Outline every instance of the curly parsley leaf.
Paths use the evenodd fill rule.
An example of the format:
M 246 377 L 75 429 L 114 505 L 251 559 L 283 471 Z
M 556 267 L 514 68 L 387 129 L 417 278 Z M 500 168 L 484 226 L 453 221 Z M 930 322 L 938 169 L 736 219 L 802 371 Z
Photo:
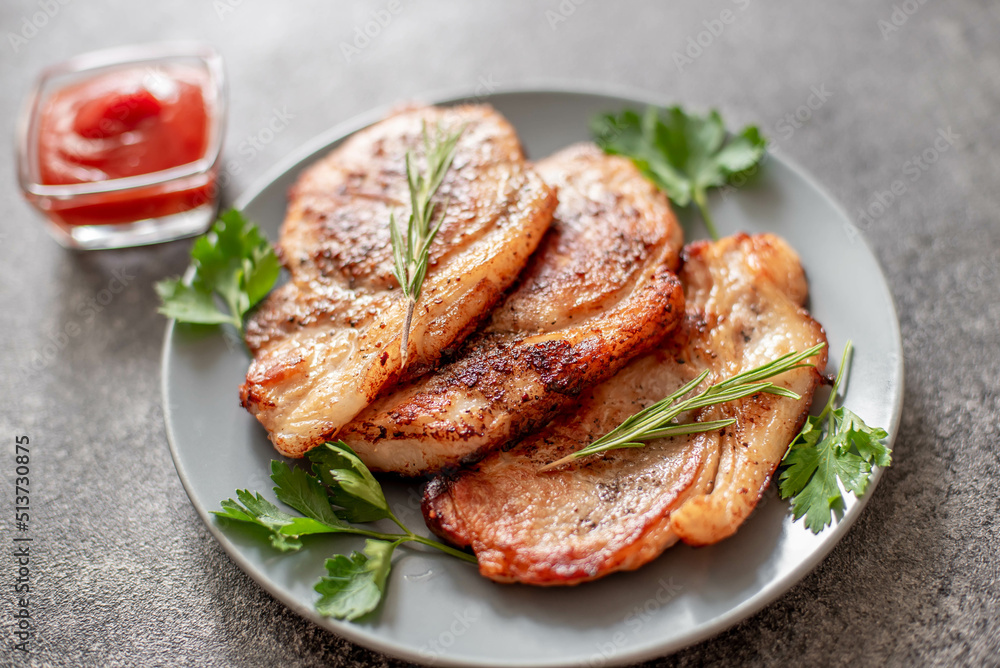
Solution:
M 161 300 L 159 312 L 180 322 L 214 325 L 230 322 L 242 333 L 244 315 L 269 292 L 279 276 L 280 265 L 271 245 L 255 225 L 251 224 L 239 211 L 232 209 L 220 215 L 208 233 L 196 240 L 190 253 L 194 270 L 191 282 L 185 283 L 181 278 L 167 279 L 156 284 L 156 290 Z
M 221 502 L 222 511 L 213 511 L 219 517 L 253 526 L 267 537 L 273 547 L 285 553 L 303 548 L 301 537 L 316 534 L 351 534 L 368 538 L 364 551 L 346 555 L 336 555 L 326 561 L 327 574 L 314 589 L 321 595 L 317 608 L 320 614 L 353 620 L 376 609 L 383 595 L 391 564 L 391 554 L 396 547 L 405 542 L 419 543 L 473 564 L 478 562 L 471 554 L 414 533 L 399 520 L 389 507 L 380 485 L 357 455 L 342 441 L 324 444 L 310 452 L 314 472 L 273 460 L 271 467 L 275 493 L 279 501 L 303 514 L 293 515 L 285 512 L 257 493 L 237 489 L 237 501 L 228 499 Z M 389 533 L 353 525 L 346 522 L 370 522 L 389 518 L 403 533 Z
M 355 620 L 375 610 L 382 599 L 391 565 L 391 555 L 399 542 L 368 539 L 362 552 L 355 551 L 350 555 L 336 555 L 325 562 L 327 574 L 313 587 L 321 596 L 315 607 L 321 615 L 350 620 Z
M 719 113 L 714 109 L 706 115 L 688 114 L 681 107 L 659 108 L 650 106 L 642 115 L 631 109 L 617 114 L 600 114 L 591 120 L 591 130 L 596 142 L 605 152 L 629 157 L 640 171 L 665 192 L 676 205 L 683 207 L 695 202 L 713 239 L 719 238 L 707 206 L 707 189 L 725 184 L 730 176 L 749 169 L 758 163 L 765 153 L 766 142 L 756 126 L 747 126 L 735 135 L 728 135 Z
M 779 489 L 782 498 L 791 498 L 794 518 L 804 518 L 805 526 L 817 534 L 832 522 L 832 516 L 844 508 L 842 488 L 857 495 L 863 495 L 869 483 L 873 466 L 885 467 L 891 465 L 891 450 L 882 442 L 888 435 L 884 429 L 870 427 L 858 416 L 845 407 L 834 408 L 838 391 L 844 381 L 851 357 L 852 345 L 848 341 L 829 400 L 820 415 L 809 417 L 784 457 Z

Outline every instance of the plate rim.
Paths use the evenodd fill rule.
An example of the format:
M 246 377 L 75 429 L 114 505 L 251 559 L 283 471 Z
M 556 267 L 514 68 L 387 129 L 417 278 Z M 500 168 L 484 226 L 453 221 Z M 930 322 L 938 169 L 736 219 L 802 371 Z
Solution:
M 427 657 L 408 645 L 387 639 L 349 622 L 320 616 L 315 610 L 300 603 L 247 559 L 215 523 L 210 512 L 193 493 L 192 483 L 181 466 L 173 426 L 173 412 L 168 401 L 168 372 L 176 322 L 171 318 L 166 327 L 160 363 L 161 383 L 161 404 L 171 458 L 185 492 L 205 526 L 234 563 L 266 592 L 297 614 L 323 629 L 364 647 L 393 657 L 426 665 Z M 651 641 L 606 658 L 601 665 L 621 666 L 666 656 L 715 636 L 758 612 L 789 591 L 817 567 L 841 541 L 863 512 L 884 474 L 884 467 L 877 467 L 867 490 L 833 526 L 824 531 L 824 540 L 786 575 L 770 581 L 754 596 L 685 635 L 666 642 Z M 488 95 L 478 95 L 469 86 L 445 88 L 410 96 L 407 100 L 436 105 L 448 105 L 474 101 L 489 104 L 492 98 L 519 95 L 578 95 L 615 98 L 622 103 L 664 106 L 676 104 L 661 93 L 645 89 L 606 82 L 535 79 L 520 85 L 505 87 Z M 905 391 L 905 371 L 904 352 L 897 306 L 882 265 L 867 240 L 841 204 L 806 170 L 782 152 L 781 156 L 770 154 L 768 159 L 781 164 L 815 191 L 853 233 L 854 239 L 872 259 L 881 279 L 879 287 L 891 308 L 892 339 L 899 353 L 893 372 L 896 397 L 891 407 L 892 421 L 887 428 L 890 448 L 895 444 L 902 415 Z M 274 182 L 296 168 L 307 158 L 383 118 L 400 103 L 396 102 L 378 106 L 353 116 L 306 140 L 257 178 L 233 201 L 232 206 L 242 210 Z M 554 668 L 585 663 L 558 659 L 489 661 L 438 655 L 432 663 L 443 666 Z

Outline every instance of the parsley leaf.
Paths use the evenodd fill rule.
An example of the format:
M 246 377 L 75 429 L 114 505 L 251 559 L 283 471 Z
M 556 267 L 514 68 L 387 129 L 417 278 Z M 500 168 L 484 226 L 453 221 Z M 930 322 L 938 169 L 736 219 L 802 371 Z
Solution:
M 724 185 L 729 177 L 757 165 L 765 153 L 766 143 L 756 126 L 747 126 L 735 135 L 727 135 L 721 116 L 715 109 L 704 116 L 688 114 L 678 106 L 663 109 L 650 106 L 643 115 L 631 109 L 617 114 L 600 114 L 591 119 L 591 130 L 596 142 L 605 152 L 629 157 L 643 174 L 663 190 L 676 205 L 683 207 L 695 202 L 713 239 L 719 238 L 707 206 L 707 189 Z
M 280 265 L 272 247 L 256 226 L 252 224 L 237 210 L 232 209 L 220 215 L 210 231 L 195 241 L 190 254 L 194 270 L 191 282 L 185 283 L 181 278 L 167 279 L 156 284 L 156 290 L 161 300 L 159 312 L 180 322 L 203 324 L 231 323 L 242 333 L 244 315 L 270 291 L 279 276 Z M 218 296 L 226 306 L 224 311 L 217 302 Z
M 252 494 L 246 490 L 236 490 L 239 502 L 229 499 L 221 502 L 223 512 L 213 511 L 217 516 L 254 525 L 266 530 L 273 546 L 283 551 L 292 551 L 300 549 L 302 544 L 299 538 L 304 535 L 351 532 L 351 528 L 336 516 L 327 497 L 327 493 L 319 481 L 301 469 L 290 467 L 282 462 L 272 461 L 272 478 L 276 484 L 274 491 L 280 501 L 303 513 L 306 517 L 296 516 L 285 513 L 258 493 Z
M 312 462 L 315 475 L 329 488 L 331 501 L 342 508 L 338 515 L 350 522 L 360 523 L 371 522 L 390 517 L 390 512 L 381 487 L 361 460 L 350 447 L 339 441 L 326 443 L 309 451 L 307 455 Z
M 362 553 L 355 551 L 350 555 L 337 555 L 326 560 L 325 565 L 328 574 L 320 579 L 314 588 L 321 596 L 315 607 L 321 615 L 351 620 L 355 620 L 375 610 L 382 599 L 391 565 L 391 555 L 399 542 L 368 539 Z
M 809 417 L 783 458 L 779 489 L 782 498 L 791 498 L 794 519 L 803 518 L 807 528 L 817 534 L 831 523 L 833 514 L 843 510 L 844 503 L 841 487 L 857 495 L 863 495 L 869 483 L 873 466 L 885 467 L 891 465 L 891 450 L 882 442 L 888 435 L 884 429 L 870 427 L 857 415 L 844 407 L 833 408 L 850 362 L 852 344 L 848 341 L 829 400 L 820 415 Z
M 282 551 L 294 551 L 300 549 L 302 544 L 297 535 L 289 536 L 281 531 L 295 522 L 296 517 L 283 512 L 273 504 L 262 497 L 259 493 L 253 494 L 246 490 L 237 490 L 238 503 L 231 498 L 221 502 L 223 511 L 213 511 L 216 515 L 232 520 L 251 524 L 262 528 L 267 531 L 272 546 Z
M 374 610 L 382 599 L 391 565 L 391 554 L 396 547 L 405 542 L 414 542 L 434 548 L 473 564 L 478 563 L 475 557 L 463 551 L 416 534 L 405 526 L 390 509 L 380 485 L 365 465 L 347 445 L 340 441 L 325 444 L 308 453 L 313 464 L 313 472 L 277 461 L 271 463 L 274 491 L 278 500 L 303 514 L 298 516 L 286 513 L 258 493 L 237 489 L 237 501 L 228 499 L 221 502 L 222 511 L 212 511 L 219 517 L 253 526 L 260 530 L 275 548 L 283 552 L 295 551 L 304 547 L 300 537 L 315 534 L 352 534 L 368 538 L 364 550 L 347 555 L 336 555 L 326 561 L 327 575 L 314 587 L 321 596 L 316 609 L 324 615 L 353 620 Z M 346 522 L 367 523 L 387 518 L 397 525 L 404 533 L 390 533 L 354 526 Z
M 211 290 L 199 281 L 189 285 L 185 284 L 179 279 L 168 279 L 156 283 L 155 288 L 162 302 L 159 312 L 180 322 L 212 325 L 226 323 L 235 323 L 233 318 L 219 309 L 212 294 Z
M 272 472 L 271 477 L 275 484 L 274 491 L 279 501 L 299 511 L 307 517 L 331 527 L 339 528 L 345 527 L 344 523 L 335 513 L 329 501 L 327 491 L 317 479 L 304 470 L 272 459 L 271 466 Z

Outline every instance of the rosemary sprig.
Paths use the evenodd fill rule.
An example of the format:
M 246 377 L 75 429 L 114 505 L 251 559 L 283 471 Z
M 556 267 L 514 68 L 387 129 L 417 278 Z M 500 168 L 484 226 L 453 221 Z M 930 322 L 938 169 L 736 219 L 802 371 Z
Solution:
M 405 159 L 411 206 L 405 239 L 400 231 L 393 212 L 390 217 L 390 225 L 394 262 L 394 273 L 401 286 L 408 303 L 401 344 L 402 368 L 406 367 L 408 352 L 408 339 L 415 307 L 420 295 L 424 279 L 427 273 L 430 247 L 444 220 L 443 213 L 449 203 L 443 205 L 441 219 L 432 228 L 431 224 L 436 208 L 431 202 L 452 162 L 458 140 L 465 128 L 446 136 L 438 124 L 433 141 L 428 135 L 426 125 L 421 130 L 427 162 L 427 173 L 417 173 L 414 167 L 412 154 L 408 150 Z
M 707 370 L 672 394 L 630 417 L 613 430 L 580 450 L 544 466 L 539 470 L 546 471 L 586 456 L 622 448 L 642 447 L 650 440 L 710 431 L 723 428 L 736 422 L 734 418 L 697 423 L 677 423 L 676 419 L 685 412 L 742 398 L 762 392 L 795 399 L 801 398 L 796 393 L 765 380 L 795 369 L 810 366 L 801 362 L 820 351 L 827 344 L 821 343 L 802 352 L 791 352 L 761 366 L 744 372 L 711 386 L 694 396 L 681 400 L 705 380 L 710 372 Z

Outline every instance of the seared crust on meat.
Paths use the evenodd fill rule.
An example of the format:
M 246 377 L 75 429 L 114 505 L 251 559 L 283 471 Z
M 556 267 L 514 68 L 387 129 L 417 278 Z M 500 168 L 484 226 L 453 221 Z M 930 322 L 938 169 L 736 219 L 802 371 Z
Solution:
M 518 275 L 544 235 L 556 204 L 555 194 L 525 162 L 519 142 L 511 125 L 487 105 L 444 108 L 426 107 L 407 110 L 355 134 L 303 173 L 291 192 L 288 212 L 281 233 L 279 253 L 292 279 L 269 296 L 248 322 L 246 340 L 254 358 L 241 391 L 241 403 L 262 422 L 280 453 L 296 457 L 333 436 L 386 387 L 402 377 L 400 345 L 406 304 L 394 275 L 389 226 L 391 212 L 404 226 L 410 209 L 404 157 L 408 149 L 416 155 L 415 167 L 422 169 L 425 162 L 422 132 L 463 130 L 451 166 L 434 200 L 442 208 L 447 203 L 443 223 L 431 248 L 429 268 L 413 319 L 405 375 L 414 377 L 432 368 L 446 351 L 453 349 L 489 312 Z
M 683 294 L 676 272 L 683 236 L 665 195 L 643 177 L 629 159 L 605 154 L 593 144 L 580 144 L 566 149 L 536 165 L 545 181 L 558 189 L 559 201 L 552 226 L 513 289 L 481 333 L 474 337 L 458 359 L 438 371 L 376 400 L 338 435 L 374 470 L 416 475 L 455 467 L 545 424 L 585 389 L 611 376 L 632 358 L 646 351 L 671 331 L 683 315 Z
M 823 330 L 802 307 L 808 290 L 797 255 L 778 237 L 737 235 L 715 243 L 699 242 L 688 246 L 681 276 L 687 302 L 685 321 L 658 351 L 637 358 L 609 380 L 585 394 L 579 406 L 508 451 L 494 453 L 475 466 L 451 476 L 437 476 L 427 487 L 422 508 L 433 532 L 456 545 L 473 547 L 483 575 L 497 581 L 549 585 L 575 584 L 646 564 L 679 539 L 694 545 L 709 544 L 731 535 L 753 510 L 792 439 L 804 421 L 827 358 L 826 349 L 809 361 L 817 367 L 797 369 L 773 380 L 799 393 L 801 400 L 760 395 L 705 410 L 693 417 L 703 421 L 735 416 L 737 423 L 723 431 L 653 441 L 642 448 L 619 450 L 586 458 L 544 474 L 538 468 L 577 450 L 621 423 L 629 416 L 674 391 L 706 368 L 712 372 L 706 383 L 716 382 L 795 350 L 800 351 L 826 340 Z

